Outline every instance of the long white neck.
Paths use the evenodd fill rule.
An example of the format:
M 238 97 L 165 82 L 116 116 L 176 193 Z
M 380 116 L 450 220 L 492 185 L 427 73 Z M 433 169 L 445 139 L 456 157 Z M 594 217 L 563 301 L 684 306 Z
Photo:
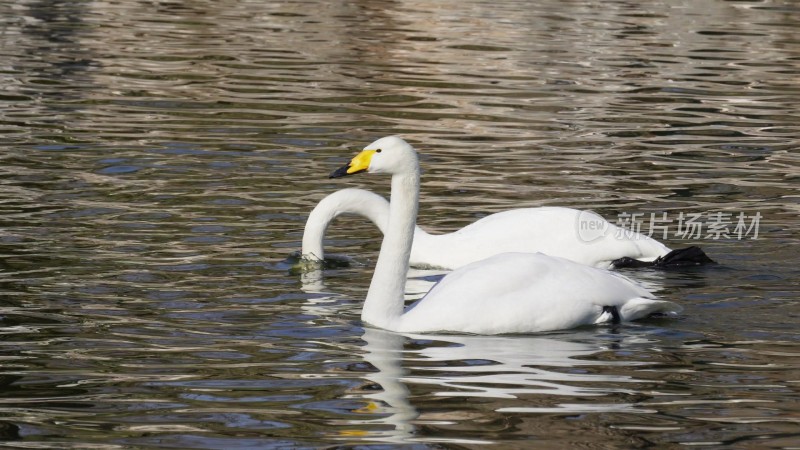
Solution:
M 372 221 L 384 234 L 387 228 L 389 219 L 389 204 L 386 199 L 377 194 L 362 189 L 350 188 L 337 191 L 323 198 L 310 213 L 305 226 L 302 242 L 302 256 L 318 260 L 324 259 L 323 240 L 329 224 L 340 215 L 349 213 L 361 215 Z
M 375 270 L 362 311 L 362 320 L 385 329 L 393 330 L 403 313 L 405 284 L 409 265 L 409 259 L 413 241 L 415 225 L 418 208 L 419 187 L 420 183 L 418 166 L 415 161 L 415 170 L 393 175 L 391 185 L 389 224 L 384 236 Z

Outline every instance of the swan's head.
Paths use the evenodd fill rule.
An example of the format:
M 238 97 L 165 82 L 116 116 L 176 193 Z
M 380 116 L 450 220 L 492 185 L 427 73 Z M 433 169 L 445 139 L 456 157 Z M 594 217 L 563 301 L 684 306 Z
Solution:
M 418 168 L 418 161 L 415 149 L 400 137 L 390 136 L 379 139 L 368 145 L 346 165 L 336 170 L 330 174 L 330 178 L 337 178 L 362 172 L 395 174 L 402 173 L 414 173 Z

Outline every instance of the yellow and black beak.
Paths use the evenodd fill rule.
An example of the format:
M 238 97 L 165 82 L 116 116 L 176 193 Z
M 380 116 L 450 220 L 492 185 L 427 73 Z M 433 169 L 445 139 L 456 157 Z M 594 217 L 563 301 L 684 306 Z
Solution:
M 378 150 L 363 150 L 350 161 L 350 163 L 332 172 L 329 176 L 329 178 L 337 178 L 358 173 L 365 171 L 369 168 L 373 156 Z

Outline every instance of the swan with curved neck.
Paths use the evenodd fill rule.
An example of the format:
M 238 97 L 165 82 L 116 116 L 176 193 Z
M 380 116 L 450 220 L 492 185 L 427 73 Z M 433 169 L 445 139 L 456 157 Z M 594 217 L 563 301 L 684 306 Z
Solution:
M 663 266 L 700 264 L 702 257 L 695 254 L 690 258 L 673 258 L 669 257 L 687 249 L 672 250 L 649 236 L 623 229 L 607 221 L 593 212 L 561 207 L 539 207 L 514 209 L 489 215 L 455 232 L 436 235 L 428 233 L 417 225 L 414 229 L 414 237 L 410 255 L 410 265 L 416 267 L 432 267 L 446 269 L 454 269 L 497 254 L 511 252 L 542 253 L 561 257 L 593 267 L 608 268 L 619 266 L 622 260 L 629 264 Z M 389 202 L 380 195 L 362 189 L 348 188 L 331 193 L 318 203 L 308 217 L 302 240 L 302 254 L 305 259 L 324 260 L 323 239 L 330 223 L 341 214 L 355 214 L 367 217 L 385 234 L 388 224 Z
M 389 212 L 389 203 L 381 196 L 372 192 L 355 188 L 349 188 L 340 190 L 328 195 L 319 202 L 310 213 L 306 223 L 302 239 L 302 248 L 301 253 L 304 258 L 315 260 L 325 260 L 323 240 L 330 223 L 339 216 L 345 214 L 356 214 L 366 217 L 380 229 L 381 233 L 385 233 L 387 225 Z
M 402 332 L 426 332 L 441 331 L 486 334 L 523 333 L 555 330 L 611 321 L 634 320 L 655 313 L 678 313 L 681 308 L 674 303 L 657 300 L 645 289 L 620 275 L 540 253 L 506 253 L 469 264 L 448 274 L 421 299 L 404 311 L 404 287 L 408 271 L 418 207 L 420 178 L 417 154 L 413 147 L 399 137 L 392 136 L 376 140 L 353 158 L 349 164 L 331 173 L 331 179 L 364 172 L 391 174 L 391 197 L 387 224 L 377 263 L 362 311 L 362 320 L 385 329 Z

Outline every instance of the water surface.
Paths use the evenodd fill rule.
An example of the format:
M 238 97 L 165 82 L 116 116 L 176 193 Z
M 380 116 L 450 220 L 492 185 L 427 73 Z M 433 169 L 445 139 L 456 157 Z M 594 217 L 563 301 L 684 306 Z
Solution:
M 24 0 L 0 4 L 0 384 L 0 433 L 4 446 L 18 448 L 246 448 L 360 445 L 530 448 L 692 446 L 791 447 L 800 440 L 798 298 L 800 86 L 800 7 L 793 2 L 697 0 L 649 2 L 483 1 L 262 2 L 258 1 L 129 2 Z M 378 176 L 329 181 L 326 175 L 373 139 L 399 133 L 421 150 L 423 171 L 420 224 L 431 232 L 453 231 L 485 215 L 510 208 L 555 205 L 592 209 L 613 221 L 632 219 L 673 247 L 700 245 L 719 263 L 716 267 L 668 272 L 625 272 L 686 309 L 680 318 L 525 336 L 498 337 L 399 335 L 365 327 L 358 318 L 381 239 L 377 230 L 360 218 L 339 219 L 330 231 L 327 251 L 356 258 L 356 263 L 302 276 L 291 270 L 308 212 L 323 196 L 343 187 L 361 186 L 386 195 L 389 181 Z M 408 292 L 413 298 L 426 290 L 437 274 L 416 271 Z M 692 214 L 703 230 L 688 234 L 677 226 Z M 748 229 L 735 229 L 741 215 Z

